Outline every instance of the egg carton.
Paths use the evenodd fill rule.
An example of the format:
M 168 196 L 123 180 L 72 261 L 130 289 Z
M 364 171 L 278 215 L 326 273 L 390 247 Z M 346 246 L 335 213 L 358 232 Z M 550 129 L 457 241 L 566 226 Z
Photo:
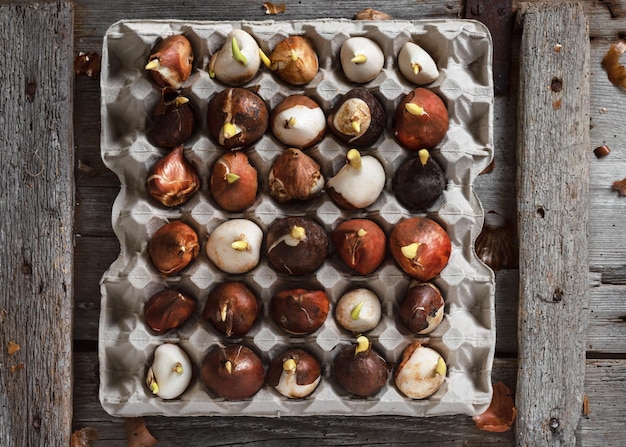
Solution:
M 121 247 L 120 254 L 101 278 L 101 313 L 99 330 L 100 402 L 109 414 L 124 417 L 150 415 L 184 416 L 247 415 L 259 416 L 354 415 L 398 415 L 425 416 L 482 413 L 491 401 L 491 372 L 495 346 L 494 273 L 476 257 L 473 244 L 483 225 L 483 209 L 473 187 L 474 178 L 490 164 L 493 154 L 493 128 L 492 43 L 488 30 L 479 22 L 466 20 L 384 21 L 377 22 L 326 19 L 305 21 L 121 21 L 111 26 L 105 34 L 102 56 L 101 89 L 102 132 L 101 147 L 103 162 L 119 177 L 121 188 L 112 208 L 112 225 Z M 386 187 L 377 201 L 365 210 L 347 211 L 338 208 L 325 193 L 311 202 L 279 204 L 269 196 L 267 177 L 272 161 L 286 148 L 268 132 L 247 153 L 259 173 L 260 193 L 254 205 L 244 213 L 225 213 L 213 202 L 208 189 L 209 166 L 224 152 L 209 139 L 205 119 L 208 100 L 225 86 L 208 76 L 208 58 L 222 46 L 229 31 L 237 27 L 249 32 L 267 54 L 286 35 L 305 35 L 311 39 L 319 55 L 320 72 L 307 86 L 287 86 L 265 67 L 246 86 L 254 86 L 271 109 L 288 95 L 299 93 L 313 97 L 327 113 L 348 90 L 358 86 L 345 79 L 337 57 L 342 42 L 352 36 L 367 36 L 379 43 L 386 57 L 382 74 L 364 86 L 378 97 L 387 111 L 387 129 L 375 145 L 362 151 L 381 160 L 387 175 Z M 449 109 L 450 127 L 446 137 L 432 153 L 445 170 L 448 186 L 437 202 L 424 214 L 441 223 L 451 237 L 452 252 L 448 265 L 433 281 L 441 290 L 446 302 L 443 323 L 427 337 L 409 334 L 396 317 L 410 280 L 389 257 L 375 273 L 365 277 L 351 274 L 332 248 L 326 263 L 314 274 L 299 279 L 274 272 L 263 256 L 258 267 L 243 275 L 226 275 L 209 262 L 204 250 L 207 237 L 218 224 L 235 217 L 250 218 L 265 231 L 275 218 L 291 215 L 311 216 L 329 232 L 340 222 L 351 217 L 370 217 L 388 234 L 397 222 L 413 215 L 397 202 L 390 185 L 393 172 L 411 155 L 395 142 L 392 127 L 393 112 L 403 96 L 415 87 L 403 78 L 396 66 L 396 56 L 404 43 L 411 40 L 422 46 L 436 60 L 441 76 L 428 87 L 441 96 Z M 186 204 L 169 210 L 149 199 L 144 186 L 149 168 L 167 152 L 151 144 L 145 135 L 151 124 L 149 116 L 161 93 L 143 70 L 152 47 L 159 38 L 181 33 L 188 37 L 196 54 L 189 88 L 184 91 L 203 116 L 202 125 L 185 144 L 185 156 L 198 167 L 202 184 L 200 191 Z M 333 380 L 331 366 L 335 352 L 356 339 L 337 325 L 333 316 L 334 305 L 343 293 L 357 287 L 371 288 L 382 301 L 383 317 L 378 327 L 367 334 L 375 349 L 393 364 L 399 363 L 403 349 L 417 339 L 438 350 L 447 362 L 448 372 L 442 388 L 429 398 L 417 401 L 403 396 L 395 387 L 392 377 L 378 395 L 361 399 L 348 394 Z M 253 398 L 230 402 L 213 395 L 200 380 L 200 365 L 205 355 L 214 345 L 238 341 L 256 350 L 266 365 L 286 347 L 304 347 L 317 356 L 323 367 L 321 383 L 310 397 L 296 400 L 283 397 L 266 385 Z M 263 310 L 259 321 L 245 337 L 228 340 L 199 316 L 209 291 L 220 281 L 234 278 L 245 282 L 260 298 Z M 324 326 L 309 336 L 290 336 L 281 331 L 269 316 L 269 300 L 276 291 L 297 287 L 327 290 L 332 307 Z M 199 258 L 179 275 L 163 279 L 150 262 L 146 246 L 152 234 L 165 223 L 181 218 L 198 232 L 202 243 Z M 189 355 L 195 369 L 191 386 L 176 400 L 164 400 L 152 395 L 144 382 L 155 347 L 166 342 L 178 343 Z M 152 295 L 166 287 L 182 289 L 198 299 L 198 311 L 185 325 L 158 337 L 144 324 L 143 305 Z M 317 161 L 327 179 L 344 164 L 347 148 L 327 133 L 323 141 L 305 152 Z

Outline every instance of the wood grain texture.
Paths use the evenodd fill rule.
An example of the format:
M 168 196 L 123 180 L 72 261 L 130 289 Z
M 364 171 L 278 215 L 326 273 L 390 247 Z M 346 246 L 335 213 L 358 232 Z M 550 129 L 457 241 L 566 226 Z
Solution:
M 518 221 L 520 250 L 519 341 L 519 362 L 516 401 L 518 410 L 516 437 L 518 446 L 575 446 L 575 433 L 583 402 L 584 358 L 584 340 L 587 328 L 589 293 L 588 231 L 589 142 L 589 41 L 587 20 L 579 4 L 528 4 L 521 17 L 523 24 L 520 54 L 520 82 L 518 102 Z M 560 51 L 555 51 L 555 45 L 565 42 Z
M 72 128 L 73 8 L 69 3 L 0 5 L 0 176 L 0 245 L 2 249 L 0 269 L 0 443 L 3 447 L 69 446 L 72 416 L 72 334 L 73 284 L 74 153 Z M 6 347 L 11 341 L 21 348 L 12 355 Z

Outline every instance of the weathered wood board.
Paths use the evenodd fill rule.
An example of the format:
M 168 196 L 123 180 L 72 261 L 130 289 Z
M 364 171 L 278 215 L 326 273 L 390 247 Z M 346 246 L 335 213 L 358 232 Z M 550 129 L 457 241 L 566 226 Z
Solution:
M 585 337 L 588 321 L 589 285 L 588 236 L 589 136 L 589 41 L 587 20 L 579 4 L 530 4 L 519 13 L 523 24 L 520 54 L 520 77 L 518 103 L 518 220 L 520 255 L 519 264 L 520 285 L 519 302 L 519 363 L 516 399 L 518 410 L 516 432 L 517 446 L 575 446 L 575 433 L 582 410 L 585 356 Z
M 69 2 L 19 5 L 0 5 L 0 218 L 0 398 L 0 444 L 4 447 L 69 446 L 72 417 L 72 336 L 73 290 L 74 151 L 72 126 L 73 54 L 73 7 Z

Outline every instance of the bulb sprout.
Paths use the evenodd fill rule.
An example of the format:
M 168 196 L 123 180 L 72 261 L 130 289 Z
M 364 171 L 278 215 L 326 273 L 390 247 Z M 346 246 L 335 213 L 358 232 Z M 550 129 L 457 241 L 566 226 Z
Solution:
M 426 149 L 420 149 L 418 153 L 419 158 L 422 165 L 423 166 L 425 166 L 427 163 L 430 157 L 429 151 Z
M 362 165 L 361 155 L 359 151 L 356 149 L 352 149 L 348 151 L 347 156 L 347 161 L 350 166 L 356 169 L 360 169 Z
M 155 70 L 159 68 L 160 64 L 159 59 L 157 58 L 150 60 L 145 67 L 145 70 Z
M 358 353 L 364 352 L 368 350 L 370 346 L 370 343 L 367 337 L 363 336 L 359 336 L 357 339 L 357 345 L 355 349 L 355 355 L 360 354 Z
M 426 113 L 423 108 L 417 104 L 409 102 L 405 104 L 405 108 L 407 111 L 409 113 L 416 116 L 423 116 L 421 115 L 427 114 Z
M 364 304 L 364 301 L 361 301 L 353 308 L 350 314 L 352 320 L 358 320 L 362 308 Z
M 295 373 L 297 364 L 293 358 L 290 358 L 284 362 L 283 365 L 283 370 L 287 373 L 291 375 Z
M 233 57 L 236 61 L 243 65 L 247 65 L 247 59 L 240 49 L 236 38 L 234 37 L 233 36 L 231 46 Z
M 304 227 L 298 226 L 294 226 L 291 230 L 291 234 L 290 232 L 291 237 L 297 240 L 301 241 L 305 239 L 306 237 L 306 231 Z
M 415 242 L 405 246 L 401 247 L 401 252 L 406 258 L 410 259 L 414 259 L 417 257 L 418 249 L 420 244 L 416 242 Z
M 367 56 L 364 54 L 355 54 L 355 55 L 351 60 L 352 63 L 359 64 L 363 63 L 367 61 Z

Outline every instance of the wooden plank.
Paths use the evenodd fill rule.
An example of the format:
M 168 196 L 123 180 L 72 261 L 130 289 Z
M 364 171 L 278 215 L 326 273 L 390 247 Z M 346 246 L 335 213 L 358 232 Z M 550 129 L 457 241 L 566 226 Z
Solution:
M 580 5 L 569 3 L 539 3 L 523 8 L 520 15 L 523 25 L 520 55 L 520 81 L 518 103 L 518 204 L 520 255 L 519 366 L 516 402 L 519 411 L 516 426 L 516 437 L 518 446 L 575 446 L 575 431 L 580 417 L 583 399 L 584 351 L 589 295 L 588 231 L 587 226 L 589 171 L 589 40 L 587 20 Z
M 72 339 L 73 279 L 73 220 L 74 212 L 72 108 L 73 4 L 57 3 L 0 6 L 0 109 L 0 244 L 2 251 L 0 266 L 0 391 L 0 445 L 7 447 L 69 445 L 72 415 Z M 19 344 L 20 350 L 12 354 L 7 348 L 10 341 Z

